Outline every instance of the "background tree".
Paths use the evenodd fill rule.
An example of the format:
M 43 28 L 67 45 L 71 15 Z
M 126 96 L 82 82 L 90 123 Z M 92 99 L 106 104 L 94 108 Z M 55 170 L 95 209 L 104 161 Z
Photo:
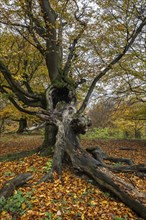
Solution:
M 88 112 L 90 119 L 91 117 L 92 125 L 93 127 L 102 128 L 104 128 L 109 127 L 113 125 L 112 120 L 112 115 L 114 108 L 115 105 L 113 101 L 111 100 L 105 101 L 107 100 L 102 100 L 101 102 L 97 102 L 89 111 L 89 114 Z
M 126 139 L 127 138 L 141 138 L 142 136 L 145 137 L 145 116 L 145 108 L 143 102 L 141 105 L 140 103 L 130 104 L 130 102 L 123 101 L 119 106 L 115 108 L 115 111 L 113 115 L 112 114 L 113 123 L 117 129 L 120 129 L 123 133 Z
M 8 84 L 8 88 L 1 84 L 1 92 L 8 95 L 10 101 L 21 111 L 29 114 L 37 116 L 46 122 L 46 135 L 49 129 L 50 145 L 54 145 L 53 162 L 51 172 L 46 174 L 39 182 L 45 181 L 52 177 L 55 171 L 61 179 L 62 165 L 65 151 L 70 159 L 74 167 L 86 173 L 96 180 L 99 184 L 114 192 L 121 200 L 127 204 L 145 218 L 146 208 L 141 200 L 142 195 L 135 189 L 134 194 L 129 193 L 134 188 L 118 178 L 106 166 L 102 160 L 98 158 L 94 159 L 84 150 L 80 146 L 78 135 L 85 132 L 90 123 L 83 113 L 98 81 L 106 75 L 111 76 L 114 67 L 119 62 L 135 43 L 138 44 L 137 38 L 143 34 L 143 29 L 146 23 L 146 19 L 144 15 L 143 1 L 111 1 L 94 1 L 85 3 L 84 1 L 68 1 L 40 0 L 36 1 L 32 0 L 19 0 L 6 1 L 2 0 L 0 4 L 1 12 L 0 17 L 3 31 L 22 37 L 39 51 L 40 55 L 44 59 L 48 76 L 47 86 L 41 94 L 38 90 L 32 88 L 31 84 L 25 79 L 25 85 L 20 78 L 14 75 L 13 71 L 7 65 L 4 60 L 0 60 L 0 70 L 5 80 Z M 88 91 L 81 106 L 77 109 L 77 100 L 76 91 Z M 100 46 L 100 50 L 97 49 L 96 45 Z M 85 86 L 81 83 L 87 81 Z M 24 108 L 23 104 L 29 108 Z M 93 80 L 90 85 L 91 77 Z M 118 31 L 114 30 L 118 27 Z M 136 195 L 136 199 L 132 196 Z
M 145 137 L 145 128 L 146 124 L 145 119 L 145 103 L 135 101 L 133 104 L 134 98 L 128 96 L 124 99 L 120 100 L 114 97 L 113 99 L 106 97 L 105 101 L 102 97 L 102 101 L 98 101 L 94 106 L 89 109 L 88 115 L 90 116 L 92 123 L 92 128 L 95 128 L 95 133 L 96 132 L 96 128 L 102 128 L 108 131 L 108 135 L 112 137 L 113 132 L 121 137 L 126 138 L 140 138 Z M 92 133 L 94 130 L 91 129 Z
M 7 100 L 8 101 L 5 101 L 6 106 L 2 107 L 0 111 L 0 120 L 4 123 L 3 126 L 3 132 L 8 133 L 14 132 L 21 133 L 31 130 L 30 131 L 32 130 L 30 129 L 32 126 L 41 124 L 40 119 L 37 118 L 39 117 L 35 117 L 24 113 L 16 109 L 14 105 Z M 4 103 L 4 100 L 3 101 Z

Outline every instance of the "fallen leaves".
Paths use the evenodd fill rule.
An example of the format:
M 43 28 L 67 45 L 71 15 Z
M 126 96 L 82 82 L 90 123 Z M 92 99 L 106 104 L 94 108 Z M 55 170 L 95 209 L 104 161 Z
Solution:
M 34 154 L 35 155 L 17 161 L 9 162 L 3 162 L 0 164 L 1 168 L 0 181 L 0 188 L 4 182 L 13 177 L 19 173 L 30 171 L 34 173 L 34 178 L 29 181 L 29 185 L 24 188 L 21 188 L 24 194 L 30 191 L 32 192 L 31 201 L 32 206 L 33 207 L 29 208 L 24 204 L 21 205 L 25 213 L 18 218 L 21 220 L 45 220 L 49 219 L 58 220 L 68 220 L 72 219 L 79 220 L 90 220 L 94 219 L 99 220 L 112 220 L 116 219 L 121 218 L 129 220 L 138 220 L 138 217 L 128 208 L 121 202 L 111 196 L 109 192 L 103 192 L 96 186 L 92 184 L 88 181 L 75 175 L 72 171 L 67 168 L 63 168 L 62 180 L 55 178 L 55 182 L 42 183 L 38 185 L 34 184 L 44 175 L 44 171 L 43 167 L 48 163 L 49 159 L 50 158 L 40 157 Z M 146 192 L 146 187 L 145 180 L 141 179 L 137 177 L 132 174 L 117 174 L 124 176 L 125 179 L 130 179 L 134 185 L 140 188 L 141 190 Z M 12 214 L 5 211 L 1 211 L 0 218 L 3 220 L 9 219 L 10 220 L 12 219 Z M 117 153 L 118 144 L 116 148 L 112 148 L 112 152 L 114 155 L 114 149 Z M 104 145 L 103 149 L 108 148 L 108 142 Z M 139 161 L 135 155 L 137 162 Z
M 34 185 L 24 188 L 20 189 L 25 193 L 33 189 L 32 202 L 31 200 L 32 206 L 31 210 L 27 209 L 25 210 L 25 214 L 20 217 L 21 220 L 42 219 L 47 219 L 46 213 L 52 213 L 52 219 L 61 219 L 65 220 L 74 219 L 98 219 L 107 219 L 111 220 L 114 219 L 114 216 L 123 217 L 126 213 L 129 219 L 137 219 L 135 214 L 122 203 L 118 201 L 115 201 L 112 197 L 108 196 L 95 186 L 83 179 L 81 179 L 73 174 L 70 170 L 64 168 L 63 176 L 62 178 L 63 182 L 57 179 L 54 183 L 49 182 L 47 183 L 42 183 L 39 185 Z M 35 155 L 23 160 L 27 162 L 27 166 L 32 160 L 35 161 L 33 165 L 37 170 L 37 175 L 34 176 L 34 181 L 36 181 L 40 178 L 42 174 L 39 167 L 37 163 L 38 160 L 42 160 L 46 163 L 46 158 L 42 158 Z M 26 163 L 23 163 L 17 168 L 17 172 L 20 172 L 21 168 L 23 171 Z M 11 162 L 11 168 L 14 173 L 17 162 Z M 2 163 L 4 173 L 4 167 L 5 163 Z M 127 214 L 131 213 L 132 218 Z M 32 180 L 29 182 L 32 183 Z M 25 209 L 25 206 L 22 207 Z M 4 214 L 7 215 L 7 213 Z

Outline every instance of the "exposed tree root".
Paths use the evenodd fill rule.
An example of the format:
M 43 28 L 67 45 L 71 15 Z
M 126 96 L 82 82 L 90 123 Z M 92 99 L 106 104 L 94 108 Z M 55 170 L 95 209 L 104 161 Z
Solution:
M 39 152 L 39 148 L 35 149 L 27 151 L 18 152 L 17 154 L 17 152 L 12 154 L 8 154 L 6 155 L 0 156 L 0 162 L 5 161 L 12 161 L 20 159 L 26 157 L 33 155 L 34 153 L 38 153 Z
M 74 145 L 70 140 L 70 138 L 69 137 L 67 141 L 68 145 L 66 149 L 67 152 L 70 156 L 73 166 L 82 171 L 93 178 L 100 186 L 105 188 L 109 190 L 113 193 L 122 201 L 140 216 L 144 218 L 146 218 L 146 194 L 142 193 L 131 184 L 126 182 L 122 179 L 117 176 L 107 168 L 103 166 L 103 164 L 91 157 L 91 155 L 84 150 L 78 145 L 78 146 Z
M 85 149 L 91 154 L 92 154 L 95 159 L 99 160 L 103 163 L 105 162 L 102 160 L 107 160 L 111 162 L 120 163 L 124 163 L 129 165 L 133 165 L 133 162 L 128 158 L 117 158 L 108 156 L 106 153 L 101 150 L 101 148 L 97 147 L 94 147 L 90 148 Z
M 115 172 L 135 172 L 136 175 L 139 175 L 140 172 L 141 175 L 141 177 L 143 172 L 143 176 L 146 176 L 146 164 L 138 164 L 140 165 L 125 166 L 118 166 L 114 167 L 112 166 L 111 170 Z
M 87 148 L 86 150 L 97 160 L 101 162 L 102 166 L 103 166 L 110 169 L 111 171 L 118 172 L 135 172 L 135 174 L 139 176 L 144 177 L 146 176 L 146 164 L 144 164 L 134 165 L 132 161 L 130 159 L 126 158 L 120 158 L 110 157 L 98 147 L 93 147 L 95 148 Z M 106 161 L 114 162 L 116 164 L 114 165 L 108 165 L 103 161 L 107 160 Z M 125 165 L 128 164 L 129 166 Z M 120 164 L 121 163 L 123 164 Z M 119 165 L 116 165 L 117 164 Z
M 3 187 L 0 191 L 0 198 L 2 197 L 7 198 L 11 196 L 13 194 L 14 190 L 23 185 L 29 180 L 33 178 L 33 175 L 30 173 L 23 173 L 25 174 L 21 174 L 10 180 L 5 182 Z
M 80 147 L 79 141 L 76 134 L 77 128 L 77 122 L 79 122 L 79 127 L 85 128 L 87 126 L 81 126 L 81 120 L 76 120 L 75 127 L 74 131 L 74 123 L 70 123 L 74 120 L 71 116 L 73 115 L 73 108 L 66 109 L 63 113 L 62 120 L 57 121 L 58 133 L 56 138 L 55 153 L 53 160 L 53 164 L 51 172 L 45 175 L 40 181 L 40 182 L 49 180 L 50 177 L 52 177 L 53 171 L 58 172 L 60 178 L 62 163 L 62 150 L 66 152 L 69 157 L 74 168 L 86 174 L 94 179 L 96 183 L 110 191 L 118 197 L 122 201 L 133 210 L 141 217 L 146 218 L 146 194 L 141 192 L 130 183 L 126 182 L 122 179 L 112 172 L 114 170 L 114 166 L 109 165 L 105 163 L 105 159 L 113 162 L 121 162 L 129 165 L 126 167 L 132 167 L 134 171 L 134 169 L 139 168 L 140 171 L 144 171 L 145 167 L 138 167 L 134 166 L 131 160 L 126 158 L 125 159 L 121 158 L 116 159 L 112 157 L 108 157 L 100 148 L 92 149 L 90 154 L 85 150 Z M 83 122 L 84 125 L 86 124 L 85 119 Z
M 42 177 L 37 183 L 37 184 L 41 184 L 40 183 L 49 181 L 49 180 L 53 182 L 54 178 L 53 180 L 53 169 L 52 169 Z

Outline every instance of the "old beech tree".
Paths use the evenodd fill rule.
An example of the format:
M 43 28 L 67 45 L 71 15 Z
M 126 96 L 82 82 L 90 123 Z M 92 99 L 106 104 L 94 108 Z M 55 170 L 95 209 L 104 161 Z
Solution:
M 61 0 L 19 0 L 6 1 L 2 0 L 0 3 L 1 11 L 0 19 L 2 33 L 12 34 L 22 38 L 39 51 L 45 62 L 46 68 L 48 71 L 48 81 L 43 93 L 33 89 L 30 82 L 28 73 L 25 74 L 25 79 L 20 79 L 16 77 L 19 71 L 14 73 L 7 63 L 7 57 L 1 57 L 0 64 L 0 69 L 2 76 L 0 88 L 1 93 L 6 94 L 9 99 L 14 105 L 18 109 L 23 112 L 37 116 L 41 119 L 45 129 L 45 139 L 42 147 L 38 149 L 39 153 L 48 154 L 53 150 L 53 162 L 51 171 L 44 176 L 39 182 L 46 181 L 53 177 L 53 172 L 57 173 L 59 178 L 61 178 L 62 168 L 62 161 L 69 160 L 74 168 L 85 173 L 94 179 L 100 186 L 104 187 L 112 192 L 126 204 L 142 217 L 146 217 L 146 195 L 127 182 L 116 176 L 115 172 L 136 172 L 141 175 L 145 175 L 146 170 L 145 165 L 132 165 L 130 160 L 117 158 L 128 164 L 117 168 L 104 164 L 104 159 L 115 160 L 115 158 L 110 158 L 99 149 L 91 149 L 87 151 L 80 147 L 79 134 L 84 134 L 90 124 L 90 120 L 84 115 L 84 111 L 97 84 L 106 75 L 111 74 L 118 62 L 123 62 L 123 57 L 135 51 L 143 45 L 143 32 L 146 21 L 144 14 L 144 1 L 110 1 L 100 1 L 95 0 L 91 1 Z M 78 98 L 77 93 L 86 85 L 86 94 L 84 100 L 78 104 Z M 1 195 L 5 195 L 7 187 L 1 191 Z M 19 178 L 14 181 L 17 187 L 19 183 Z M 26 180 L 30 178 L 26 174 Z

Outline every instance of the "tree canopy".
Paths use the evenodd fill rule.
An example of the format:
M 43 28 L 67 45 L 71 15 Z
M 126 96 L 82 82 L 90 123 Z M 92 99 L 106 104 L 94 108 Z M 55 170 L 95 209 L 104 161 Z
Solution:
M 40 95 L 33 94 L 30 88 L 30 83 L 28 80 L 36 69 L 42 59 L 46 62 L 45 70 L 39 69 L 39 75 L 48 71 L 48 79 L 46 85 L 52 83 L 57 87 L 65 85 L 77 87 L 84 92 L 90 87 L 88 94 L 84 103 L 85 104 L 93 90 L 97 82 L 108 72 L 107 78 L 109 79 L 114 76 L 117 83 L 121 78 L 125 77 L 125 81 L 132 83 L 132 75 L 134 80 L 135 78 L 144 79 L 143 73 L 139 71 L 138 66 L 143 68 L 144 38 L 143 26 L 145 25 L 144 8 L 144 1 L 112 1 L 90 1 L 86 2 L 82 1 L 27 1 L 23 0 L 21 1 L 1 1 L 0 5 L 1 11 L 1 38 L 6 42 L 2 44 L 1 65 L 1 71 L 11 90 L 25 105 L 36 107 L 43 107 L 44 104 Z M 10 91 L 4 91 L 4 83 L 2 82 L 1 90 L 6 93 L 10 93 Z M 133 68 L 136 70 L 131 73 L 128 68 Z M 94 80 L 91 87 L 90 83 L 94 76 Z M 24 81 L 22 88 L 19 82 Z M 125 61 L 129 66 L 125 67 Z M 86 84 L 80 84 L 86 80 Z M 124 53 L 128 54 L 123 58 Z M 128 78 L 124 76 L 128 73 Z M 27 55 L 29 47 L 29 55 Z M 116 63 L 120 60 L 120 64 Z M 127 70 L 123 73 L 123 69 Z M 134 62 L 127 62 L 128 60 Z M 122 70 L 118 67 L 121 66 Z

